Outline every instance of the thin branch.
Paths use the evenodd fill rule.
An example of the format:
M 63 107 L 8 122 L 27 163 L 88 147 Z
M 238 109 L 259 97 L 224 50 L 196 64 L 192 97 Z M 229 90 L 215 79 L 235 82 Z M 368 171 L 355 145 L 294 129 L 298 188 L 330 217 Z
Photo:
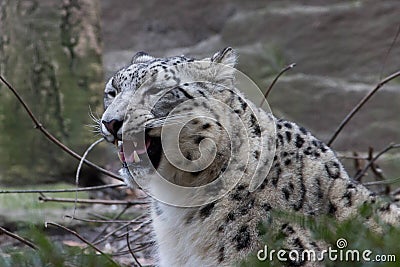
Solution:
M 155 242 L 153 241 L 146 241 L 148 242 L 143 242 L 139 244 L 139 245 L 132 249 L 133 252 L 139 252 L 154 245 Z M 125 251 L 120 251 L 116 253 L 110 254 L 113 256 L 120 256 L 128 254 L 130 252 L 127 250 Z
M 138 243 L 136 247 L 134 248 L 133 249 L 134 252 L 138 252 L 143 250 L 155 244 L 155 242 L 153 241 L 144 241 L 146 242 Z
M 130 244 L 135 244 L 135 246 L 132 250 L 132 251 L 137 252 L 142 250 L 146 248 L 147 247 L 143 247 L 143 246 L 149 245 L 154 245 L 155 243 L 155 241 L 150 238 L 150 241 L 148 241 L 138 242 L 138 240 L 150 234 L 153 231 L 149 230 L 142 233 L 141 233 L 139 237 L 136 236 L 134 239 L 130 239 Z M 127 246 L 126 244 L 122 246 L 116 250 L 122 252 L 123 250 L 127 248 Z M 127 231 L 120 237 L 126 237 L 126 234 L 130 232 L 131 231 Z M 111 254 L 114 256 L 117 254 L 115 253 Z M 149 240 L 148 236 L 145 240 Z M 119 239 L 119 237 L 115 239 L 115 240 Z M 142 246 L 141 248 L 139 247 Z M 141 249 L 137 249 L 139 248 Z
M 339 158 L 346 159 L 352 159 L 363 160 L 367 160 L 367 157 L 363 156 L 357 156 L 351 155 L 353 156 L 347 155 L 342 155 L 338 153 L 337 157 Z
M 114 205 L 139 205 L 148 204 L 151 202 L 141 201 L 131 201 L 125 200 L 127 201 L 117 200 L 112 200 L 92 199 L 85 199 L 65 198 L 58 198 L 48 197 L 42 194 L 41 194 L 38 199 L 43 202 L 55 202 L 68 203 L 72 203 L 93 204 Z
M 0 194 L 12 194 L 17 193 L 15 194 L 24 193 L 22 194 L 29 193 L 57 193 L 74 192 L 79 191 L 77 192 L 84 191 L 95 191 L 103 189 L 120 187 L 124 186 L 125 187 L 127 185 L 123 184 L 107 184 L 109 185 L 94 186 L 90 187 L 86 187 L 70 189 L 39 189 L 31 190 L 33 189 L 23 190 L 0 190 Z
M 3 233 L 10 237 L 11 237 L 28 246 L 33 249 L 37 250 L 38 248 L 37 246 L 30 241 L 21 237 L 18 235 L 9 231 L 4 228 L 0 226 L 0 233 Z
M 367 94 L 351 111 L 344 119 L 337 128 L 332 135 L 327 143 L 328 146 L 331 146 L 333 142 L 344 127 L 352 118 L 361 108 L 382 86 L 394 79 L 400 76 L 400 71 L 398 71 L 388 76 L 379 82 L 374 89 Z
M 363 160 L 360 159 L 357 152 L 353 152 L 354 159 L 353 163 L 354 161 L 354 167 L 356 171 L 355 176 L 359 176 L 358 175 L 361 171 L 362 170 L 362 166 Z M 358 179 L 357 181 L 359 181 Z
M 400 23 L 396 32 L 396 34 L 392 41 L 390 46 L 386 54 L 385 53 L 385 58 L 384 58 L 380 74 L 380 79 L 382 79 L 382 75 L 384 71 L 384 69 L 386 65 L 387 60 L 393 48 L 396 43 L 398 37 L 400 33 Z
M 29 116 L 34 123 L 35 124 L 35 128 L 40 130 L 49 140 L 58 146 L 73 157 L 81 161 L 81 156 L 69 148 L 60 141 L 49 132 L 40 122 L 33 113 L 29 107 L 24 101 L 17 91 L 13 88 L 14 87 L 10 84 L 0 75 L 0 80 L 9 88 L 19 101 L 22 105 Z M 102 173 L 123 182 L 123 178 L 118 175 L 111 172 L 100 167 L 92 162 L 85 159 L 84 162 L 86 164 Z
M 145 221 L 140 224 L 133 229 L 131 230 L 134 232 L 138 231 L 139 230 L 145 226 L 151 223 L 152 221 L 153 220 L 149 219 Z
M 131 220 L 102 220 L 90 219 L 86 219 L 75 217 L 73 217 L 69 215 L 65 215 L 64 217 L 75 220 L 84 222 L 99 223 L 105 223 L 109 224 L 116 223 L 128 223 L 126 222 L 132 223 Z M 139 220 L 137 223 L 141 223 Z
M 126 235 L 126 240 L 130 254 L 131 254 L 134 260 L 137 265 L 137 266 L 142 267 L 142 266 L 134 254 L 134 253 L 131 248 L 129 240 L 129 231 Z
M 86 213 L 90 216 L 92 216 L 99 219 L 104 220 L 109 220 L 110 218 L 106 216 L 99 214 L 90 212 Z M 130 206 L 128 205 L 124 207 L 125 210 L 127 206 Z
M 141 234 L 136 234 L 134 239 L 132 240 L 131 241 L 131 242 L 135 242 L 140 239 L 144 236 L 150 234 L 151 232 L 151 230 L 147 230 L 147 229 L 141 232 L 138 232 Z M 115 239 L 119 239 L 125 236 L 127 232 L 132 232 L 132 230 L 129 230 L 115 237 Z M 134 233 L 136 233 L 135 231 Z
M 105 225 L 105 226 L 100 233 L 96 234 L 98 235 L 91 241 L 93 242 L 97 241 L 99 238 L 105 234 L 110 225 Z M 117 220 L 131 207 L 130 205 L 126 205 L 123 210 L 114 217 L 113 216 L 113 220 Z M 103 220 L 107 220 L 109 218 L 102 218 Z M 100 217 L 94 216 L 98 218 Z
M 76 173 L 75 180 L 75 185 L 77 189 L 79 185 L 79 179 L 80 173 L 83 163 L 86 158 L 88 154 L 97 144 L 101 143 L 104 139 L 102 138 L 100 138 L 89 146 L 88 148 L 84 153 L 79 163 Z M 77 205 L 76 201 L 74 207 L 73 212 L 73 216 L 75 216 L 76 210 L 76 203 Z M 78 191 L 76 191 L 75 194 L 75 198 L 77 201 L 78 197 Z
M 355 178 L 355 180 L 357 180 L 361 179 L 362 176 L 364 176 L 370 166 L 382 155 L 392 149 L 399 148 L 400 148 L 400 144 L 390 144 L 378 153 L 372 158 Z
M 132 221 L 122 225 L 119 227 L 115 229 L 107 234 L 102 238 L 98 240 L 95 242 L 92 243 L 97 244 L 104 242 L 107 238 L 121 230 L 125 228 L 135 221 L 139 221 L 137 220 L 144 218 L 142 217 L 146 217 L 145 215 L 141 215 L 136 218 L 132 220 Z
M 150 224 L 152 221 L 153 220 L 149 219 L 148 220 L 141 222 L 141 224 L 137 227 L 134 229 L 132 229 L 128 231 L 127 232 L 137 232 L 141 229 L 145 227 L 145 226 Z M 141 233 L 141 234 L 135 237 L 135 240 L 137 240 L 144 235 L 148 234 L 148 232 L 146 231 L 142 232 Z M 121 234 L 117 236 L 116 235 L 116 239 L 121 238 L 126 235 L 126 232 L 122 234 Z
M 260 107 L 262 106 L 268 97 L 269 93 L 271 92 L 273 87 L 277 81 L 280 77 L 282 75 L 287 71 L 295 67 L 296 65 L 296 63 L 293 63 L 289 65 L 282 69 L 274 79 L 267 90 L 266 91 L 263 98 L 261 104 L 260 102 Z
M 76 186 L 78 187 L 79 181 L 79 177 L 82 166 L 88 154 L 95 146 L 105 140 L 103 139 L 105 138 L 100 138 L 89 146 L 88 148 L 84 153 L 80 161 L 76 172 L 75 181 Z
M 381 185 L 386 185 L 395 183 L 400 181 L 400 177 L 398 178 L 387 180 L 376 181 L 363 183 L 364 186 Z
M 50 225 L 55 226 L 64 230 L 72 234 L 82 241 L 83 242 L 95 250 L 103 256 L 107 258 L 113 265 L 117 267 L 119 266 L 113 259 L 98 248 L 90 242 L 88 241 L 76 232 L 61 225 L 53 222 L 45 222 L 45 227 L 49 227 L 47 226 Z
M 392 192 L 391 191 L 391 195 L 395 197 L 397 194 L 400 194 L 400 187 L 398 188 Z
M 369 147 L 368 157 L 368 161 L 373 163 L 370 166 L 370 168 L 375 177 L 375 178 L 379 178 L 381 180 L 385 180 L 385 177 L 383 176 L 383 172 L 377 165 L 375 161 L 375 160 L 372 159 L 374 158 L 373 155 L 374 151 L 373 147 Z M 389 190 L 389 188 L 386 189 Z

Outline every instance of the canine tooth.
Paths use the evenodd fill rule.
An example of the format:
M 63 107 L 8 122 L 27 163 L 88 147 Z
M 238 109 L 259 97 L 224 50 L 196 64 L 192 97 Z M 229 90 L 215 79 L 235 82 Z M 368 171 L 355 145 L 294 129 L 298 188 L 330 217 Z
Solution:
M 137 142 L 133 142 L 135 148 L 136 146 L 137 148 Z
M 136 151 L 136 149 L 133 153 L 134 158 L 134 162 L 137 163 L 139 163 L 141 161 Z
M 121 163 L 125 163 L 125 157 L 123 152 L 121 151 L 119 151 L 118 154 L 119 160 L 120 158 Z
M 123 142 L 122 141 L 118 141 L 118 146 L 121 146 Z

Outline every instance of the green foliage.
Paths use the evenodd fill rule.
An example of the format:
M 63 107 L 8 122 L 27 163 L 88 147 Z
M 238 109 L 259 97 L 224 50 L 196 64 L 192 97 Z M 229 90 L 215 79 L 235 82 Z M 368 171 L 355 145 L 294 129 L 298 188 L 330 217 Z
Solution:
M 391 267 L 397 266 L 400 259 L 400 244 L 399 240 L 400 234 L 400 228 L 389 225 L 381 221 L 374 213 L 375 208 L 370 205 L 365 205 L 359 208 L 359 216 L 340 222 L 328 216 L 324 216 L 317 218 L 312 218 L 291 214 L 279 212 L 273 212 L 272 217 L 292 223 L 301 225 L 310 230 L 311 233 L 315 240 L 322 240 L 328 244 L 328 247 L 340 251 L 337 246 L 338 240 L 343 238 L 347 241 L 347 245 L 342 249 L 344 255 L 349 251 L 357 250 L 360 254 L 361 261 L 345 261 L 345 255 L 341 260 L 331 261 L 325 256 L 324 264 L 327 266 L 372 266 Z M 284 248 L 283 241 L 284 237 L 281 232 L 275 230 L 270 223 L 262 225 L 261 233 L 263 233 L 263 244 L 268 246 L 269 252 L 273 249 L 277 251 Z M 282 266 L 283 262 L 279 262 L 275 253 L 273 261 L 259 261 L 255 253 L 239 264 L 239 266 L 265 267 L 268 266 Z M 396 261 L 378 262 L 374 261 L 376 255 L 394 255 Z M 372 260 L 369 262 L 362 260 L 362 253 L 368 249 L 373 253 L 368 257 Z M 367 224 L 365 218 L 372 218 Z
M 29 235 L 32 240 L 38 247 L 37 251 L 28 248 L 24 249 L 18 248 L 9 248 L 1 253 L 0 251 L 0 267 L 13 267 L 17 266 L 24 267 L 66 267 L 64 266 L 73 267 L 83 266 L 88 267 L 117 267 L 119 266 L 112 262 L 105 256 L 96 254 L 94 250 L 90 249 L 83 250 L 82 248 L 63 246 L 59 243 L 49 240 L 44 233 L 36 229 L 34 229 L 29 231 Z

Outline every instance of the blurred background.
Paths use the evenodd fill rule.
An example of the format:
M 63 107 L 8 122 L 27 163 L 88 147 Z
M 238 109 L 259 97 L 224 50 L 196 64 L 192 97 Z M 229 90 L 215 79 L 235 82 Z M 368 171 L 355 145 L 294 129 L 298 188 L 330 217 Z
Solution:
M 239 54 L 238 68 L 256 82 L 264 90 L 284 66 L 296 62 L 297 66 L 279 79 L 268 99 L 271 108 L 276 116 L 291 120 L 311 130 L 317 137 L 326 142 L 347 113 L 384 77 L 400 68 L 400 39 L 392 45 L 400 26 L 400 1 L 334 1 L 311 0 L 287 1 L 196 0 L 192 1 L 152 0 L 61 0 L 0 0 L 0 72 L 19 92 L 45 127 L 59 139 L 80 154 L 99 137 L 89 125 L 94 123 L 88 114 L 101 117 L 103 90 L 106 80 L 118 69 L 128 64 L 135 53 L 142 50 L 159 57 L 184 54 L 195 57 L 208 57 L 221 48 L 232 46 Z M 51 188 L 64 188 L 73 183 L 78 162 L 50 142 L 37 130 L 16 99 L 4 85 L 0 83 L 0 189 L 33 188 L 47 186 Z M 341 155 L 352 155 L 353 151 L 365 156 L 370 146 L 376 152 L 393 142 L 400 143 L 400 80 L 396 79 L 384 87 L 363 108 L 344 129 L 332 146 Z M 9 194 L 0 196 L 0 224 L 15 216 L 20 220 L 26 220 L 26 213 L 37 201 L 37 196 L 27 198 Z M 89 155 L 89 159 L 113 171 L 120 167 L 111 145 L 101 144 Z M 400 178 L 400 152 L 392 150 L 379 159 L 379 164 L 387 179 Z M 104 177 L 91 169 L 84 167 L 80 182 L 83 186 L 105 183 Z M 351 175 L 355 173 L 353 160 L 343 159 Z M 46 212 L 34 213 L 43 222 L 43 215 L 50 216 L 47 208 Z M 25 200 L 23 206 L 15 203 Z
M 400 5 L 397 1 L 212 1 L 102 1 L 102 27 L 104 46 L 104 65 L 107 77 L 126 62 L 135 52 L 145 50 L 157 56 L 186 54 L 201 57 L 210 56 L 213 52 L 226 46 L 233 46 L 239 53 L 239 68 L 257 83 L 260 88 L 267 88 L 271 80 L 286 64 L 297 62 L 297 67 L 280 79 L 268 101 L 272 109 L 276 115 L 299 123 L 312 130 L 320 139 L 327 141 L 335 128 L 347 113 L 379 80 L 381 75 L 385 76 L 399 69 L 400 45 L 398 41 L 387 56 L 388 51 L 400 25 L 400 21 L 398 12 Z M 399 81 L 386 87 L 370 102 L 347 127 L 334 144 L 334 148 L 340 150 L 365 150 L 369 145 L 378 148 L 400 139 L 400 125 L 399 114 L 400 108 Z

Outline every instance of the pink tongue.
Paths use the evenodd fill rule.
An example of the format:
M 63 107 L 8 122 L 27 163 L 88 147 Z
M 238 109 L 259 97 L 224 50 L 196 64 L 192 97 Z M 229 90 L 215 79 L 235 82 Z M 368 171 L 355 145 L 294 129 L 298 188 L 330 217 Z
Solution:
M 135 162 L 134 157 L 134 152 L 132 152 L 126 159 L 125 156 L 123 148 L 123 145 L 122 145 L 119 152 L 118 153 L 119 158 L 122 163 L 130 162 L 129 163 Z M 134 150 L 139 155 L 146 153 L 147 150 L 150 145 L 151 141 L 148 139 L 146 142 L 145 146 L 141 148 L 136 148 L 138 149 Z

